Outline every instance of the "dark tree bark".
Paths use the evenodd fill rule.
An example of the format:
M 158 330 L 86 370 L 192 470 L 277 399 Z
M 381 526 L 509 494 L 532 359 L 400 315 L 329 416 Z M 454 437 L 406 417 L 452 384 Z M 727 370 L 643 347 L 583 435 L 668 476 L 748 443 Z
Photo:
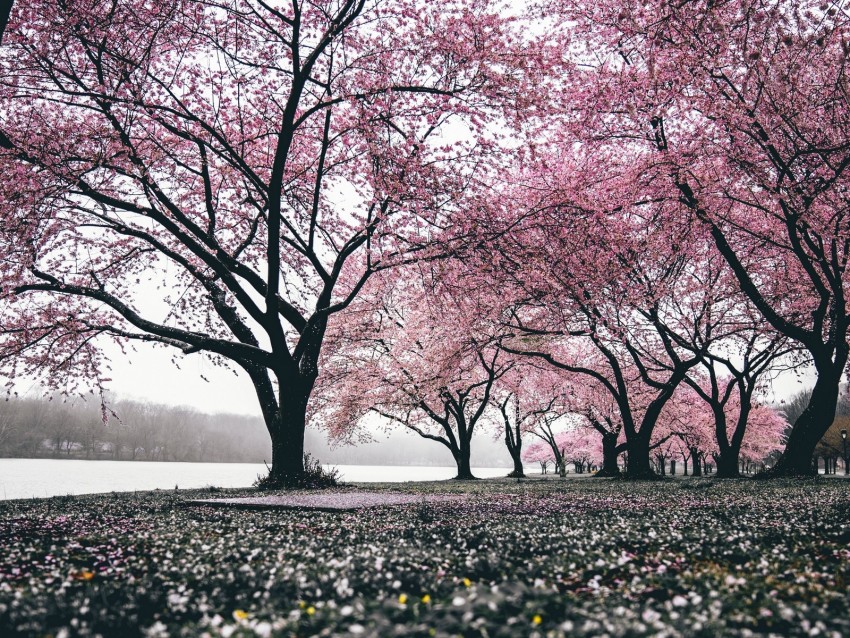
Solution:
M 472 473 L 470 464 L 471 448 L 467 441 L 467 445 L 462 445 L 458 451 L 458 455 L 455 459 L 457 464 L 457 474 L 455 478 L 457 480 L 475 480 L 476 478 Z
M 834 421 L 840 387 L 841 373 L 835 374 L 830 365 L 818 368 L 818 377 L 809 404 L 794 424 L 788 438 L 785 450 L 773 468 L 765 473 L 770 476 L 803 476 L 816 474 L 811 462 L 817 445 Z M 846 353 L 844 359 L 846 363 Z
M 639 436 L 634 436 L 632 440 L 628 443 L 628 455 L 625 478 L 640 480 L 657 478 L 651 466 L 650 457 L 650 447 L 648 437 L 643 433 Z
M 692 463 L 692 476 L 702 476 L 702 470 L 701 455 L 699 450 L 695 447 L 691 447 L 690 452 Z
M 0 44 L 2 44 L 3 35 L 4 35 L 14 3 L 14 0 L 0 0 Z
M 594 475 L 597 477 L 616 477 L 620 476 L 620 470 L 618 464 L 618 457 L 622 449 L 618 448 L 617 443 L 617 434 L 606 432 L 602 435 L 603 461 L 601 469 Z

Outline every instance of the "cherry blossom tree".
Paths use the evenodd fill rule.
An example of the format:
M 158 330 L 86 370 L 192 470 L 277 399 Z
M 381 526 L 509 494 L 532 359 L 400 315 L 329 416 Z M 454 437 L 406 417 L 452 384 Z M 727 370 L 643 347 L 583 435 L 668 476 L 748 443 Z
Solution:
M 586 435 L 588 439 L 596 439 L 600 450 L 601 468 L 595 473 L 596 477 L 616 477 L 621 475 L 617 457 L 627 451 L 619 409 L 613 396 L 604 387 L 590 379 L 576 378 L 570 386 L 567 396 L 567 404 L 569 412 L 583 417 L 582 427 L 587 430 Z
M 703 462 L 706 456 L 716 450 L 713 414 L 708 406 L 692 388 L 682 384 L 672 400 L 668 403 L 662 416 L 663 426 L 656 431 L 658 441 L 665 450 L 664 456 L 676 456 L 683 461 L 683 474 L 688 475 L 688 464 L 690 460 L 693 476 L 702 475 Z
M 546 475 L 549 463 L 554 461 L 552 449 L 550 445 L 544 441 L 532 441 L 529 445 L 525 447 L 522 453 L 522 458 L 525 462 L 534 463 L 539 463 L 541 467 L 541 473 Z
M 496 418 L 497 429 L 504 435 L 506 446 L 513 461 L 514 467 L 509 477 L 525 477 L 522 463 L 523 435 L 536 429 L 563 409 L 564 380 L 548 367 L 543 369 L 521 362 L 515 362 L 510 370 L 498 381 L 489 401 L 498 411 L 500 418 Z
M 535 445 L 533 454 L 540 455 L 540 445 L 544 450 L 548 450 L 543 458 L 551 459 L 554 463 L 556 472 L 562 477 L 566 476 L 567 466 L 566 452 L 568 444 L 573 440 L 566 438 L 566 432 L 561 429 L 564 415 L 547 412 L 537 422 L 535 428 L 528 432 L 539 440 Z
M 784 339 L 777 337 L 765 341 L 760 331 L 738 334 L 735 346 L 729 350 L 734 356 L 717 352 L 709 353 L 703 363 L 704 377 L 688 377 L 687 382 L 700 398 L 708 404 L 713 415 L 714 433 L 717 449 L 715 457 L 718 478 L 733 478 L 738 476 L 739 455 L 750 421 L 752 410 L 756 407 L 755 396 L 776 369 L 775 364 L 781 358 L 790 354 Z
M 429 242 L 452 227 L 447 220 L 488 183 L 488 167 L 498 156 L 497 136 L 485 131 L 505 106 L 523 93 L 520 71 L 532 55 L 516 56 L 508 17 L 490 0 L 454 0 L 437 4 L 407 0 L 327 0 L 277 5 L 255 0 L 67 3 L 52 1 L 17 4 L 0 49 L 0 285 L 3 302 L 0 358 L 7 376 L 38 375 L 70 392 L 90 378 L 98 386 L 109 381 L 103 342 L 155 344 L 171 348 L 178 356 L 200 353 L 244 371 L 253 383 L 272 442 L 272 483 L 298 482 L 302 476 L 305 419 L 329 325 L 347 309 L 373 274 L 428 253 Z
M 749 425 L 742 444 L 741 457 L 745 462 L 763 464 L 770 455 L 781 451 L 787 439 L 786 432 L 788 424 L 781 414 L 772 407 L 754 402 L 749 417 Z
M 617 403 L 628 449 L 627 475 L 636 478 L 652 476 L 648 451 L 653 430 L 662 408 L 703 354 L 682 349 L 670 335 L 670 325 L 691 324 L 698 319 L 693 309 L 677 302 L 678 297 L 689 294 L 689 258 L 678 249 L 689 229 L 658 226 L 653 205 L 624 214 L 620 204 L 582 198 L 571 184 L 576 178 L 571 167 L 565 174 L 561 165 L 550 171 L 545 162 L 534 167 L 527 178 L 531 184 L 520 188 L 528 199 L 546 191 L 545 201 L 528 203 L 524 215 L 496 244 L 501 258 L 492 276 L 510 281 L 513 305 L 507 310 L 507 325 L 514 337 L 503 340 L 503 347 L 513 353 L 539 358 L 566 372 L 583 375 L 606 389 Z
M 833 420 L 839 387 L 848 359 L 847 259 L 850 255 L 847 194 L 850 159 L 850 111 L 846 74 L 850 37 L 850 17 L 843 3 L 781 0 L 731 0 L 681 3 L 620 1 L 615 3 L 541 2 L 553 25 L 551 37 L 573 45 L 572 56 L 582 70 L 565 79 L 564 92 L 581 97 L 581 107 L 574 102 L 561 111 L 560 123 L 569 123 L 593 156 L 607 157 L 616 152 L 629 156 L 633 184 L 643 184 L 640 197 L 669 199 L 706 228 L 714 245 L 729 265 L 741 289 L 774 330 L 804 347 L 818 375 L 810 404 L 792 428 L 786 448 L 772 472 L 777 475 L 810 474 L 813 448 Z
M 572 463 L 576 474 L 589 473 L 602 459 L 601 437 L 593 436 L 586 428 L 574 427 L 564 432 L 558 443 L 563 451 L 564 463 Z
M 457 465 L 457 479 L 473 479 L 470 464 L 472 438 L 477 428 L 487 420 L 485 416 L 492 403 L 495 384 L 514 368 L 514 363 L 500 348 L 490 333 L 475 295 L 457 297 L 445 284 L 453 264 L 446 261 L 399 270 L 400 278 L 381 277 L 372 282 L 372 290 L 354 306 L 363 309 L 362 324 L 354 331 L 351 325 L 337 327 L 329 337 L 335 345 L 323 364 L 327 371 L 318 388 L 320 417 L 335 438 L 351 436 L 367 415 L 376 414 L 448 449 Z M 371 301 L 372 294 L 381 301 Z

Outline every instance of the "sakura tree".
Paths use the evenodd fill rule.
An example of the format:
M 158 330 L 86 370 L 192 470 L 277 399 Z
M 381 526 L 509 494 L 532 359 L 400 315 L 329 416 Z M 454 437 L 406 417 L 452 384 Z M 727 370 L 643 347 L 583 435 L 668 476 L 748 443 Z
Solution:
M 562 450 L 564 462 L 573 464 L 574 470 L 578 475 L 591 472 L 602 459 L 602 451 L 601 438 L 592 434 L 586 429 L 579 427 L 574 427 L 564 432 L 560 438 L 559 443 Z
M 539 463 L 541 468 L 541 474 L 547 474 L 549 463 L 554 462 L 553 452 L 551 446 L 547 443 L 543 441 L 532 441 L 529 445 L 525 447 L 522 453 L 522 459 L 528 463 Z
M 562 110 L 560 121 L 572 123 L 593 156 L 605 157 L 617 152 L 629 156 L 633 184 L 642 184 L 639 197 L 670 200 L 707 229 L 713 243 L 730 267 L 743 293 L 776 332 L 799 343 L 807 352 L 818 375 L 809 406 L 795 424 L 774 475 L 810 474 L 813 448 L 834 419 L 839 386 L 848 358 L 847 261 L 850 257 L 847 194 L 850 159 L 850 110 L 846 75 L 850 36 L 850 17 L 843 3 L 781 0 L 728 0 L 702 3 L 636 2 L 624 0 L 615 3 L 541 2 L 554 27 L 552 37 L 573 44 L 572 56 L 581 71 L 564 80 L 564 90 L 583 99 Z
M 681 347 L 671 336 L 672 326 L 691 325 L 700 319 L 695 307 L 677 302 L 680 297 L 689 295 L 691 259 L 678 249 L 689 233 L 688 225 L 680 228 L 658 225 L 659 212 L 652 203 L 625 211 L 619 200 L 605 201 L 578 188 L 587 175 L 579 175 L 573 166 L 560 164 L 556 154 L 530 167 L 525 177 L 529 184 L 518 187 L 512 195 L 520 201 L 506 204 L 523 212 L 495 244 L 501 258 L 492 269 L 492 277 L 503 279 L 502 295 L 513 303 L 506 311 L 506 326 L 513 336 L 503 341 L 503 347 L 512 353 L 538 358 L 565 372 L 584 376 L 607 390 L 617 404 L 628 449 L 627 475 L 636 478 L 652 476 L 648 452 L 654 426 L 666 402 L 703 355 Z
M 521 91 L 520 71 L 531 56 L 514 57 L 508 17 L 490 0 L 457 0 L 435 3 L 406 0 L 325 0 L 277 4 L 253 0 L 67 3 L 52 1 L 16 4 L 0 49 L 0 282 L 3 302 L 0 356 L 6 375 L 33 374 L 72 392 L 88 378 L 96 385 L 107 383 L 108 369 L 100 346 L 105 342 L 158 344 L 181 356 L 206 356 L 244 371 L 253 383 L 272 442 L 272 483 L 297 482 L 302 475 L 305 420 L 329 324 L 354 301 L 373 274 L 428 253 L 428 243 L 452 227 L 446 221 L 488 183 L 488 167 L 499 155 L 496 137 L 484 130 Z
M 452 263 L 437 263 L 404 269 L 400 279 L 383 276 L 374 280 L 370 292 L 353 307 L 364 310 L 358 325 L 339 326 L 328 336 L 336 346 L 325 360 L 326 374 L 320 382 L 317 409 L 335 438 L 350 437 L 370 414 L 379 415 L 392 424 L 406 428 L 424 438 L 444 445 L 457 463 L 457 479 L 473 479 L 470 463 L 472 437 L 478 427 L 486 422 L 485 413 L 491 405 L 495 385 L 515 365 L 498 346 L 480 313 L 481 309 L 475 296 L 457 297 L 445 284 Z
M 745 463 L 756 463 L 763 466 L 768 457 L 781 451 L 787 439 L 787 432 L 788 424 L 781 414 L 771 407 L 763 404 L 755 403 L 752 407 L 749 419 L 749 425 L 741 449 L 741 460 Z
M 568 461 L 566 457 L 567 447 L 572 441 L 566 437 L 566 432 L 562 429 L 563 425 L 564 415 L 550 413 L 546 413 L 538 420 L 534 429 L 530 430 L 530 434 L 539 439 L 534 446 L 535 452 L 529 452 L 533 455 L 541 455 L 540 449 L 546 450 L 544 457 L 553 461 L 555 466 L 555 471 L 559 473 L 561 477 L 565 476 L 567 470 L 566 466 Z
M 579 415 L 584 418 L 579 426 L 587 429 L 585 436 L 589 439 L 596 439 L 596 444 L 600 449 L 601 466 L 594 476 L 601 477 L 616 477 L 621 474 L 617 458 L 627 450 L 619 409 L 614 397 L 604 387 L 590 379 L 582 379 L 580 375 L 574 375 L 573 382 L 570 386 L 567 395 L 567 404 L 570 414 Z
M 496 385 L 490 397 L 490 402 L 498 411 L 500 418 L 496 416 L 496 425 L 504 436 L 506 445 L 515 467 L 508 477 L 524 477 L 524 471 L 522 463 L 523 435 L 534 431 L 563 410 L 564 379 L 550 368 L 542 368 L 520 361 L 513 363 L 512 367 L 505 373 Z
M 683 474 L 688 475 L 688 463 L 691 463 L 693 476 L 698 476 L 702 474 L 703 463 L 705 458 L 717 449 L 715 437 L 713 414 L 707 405 L 693 389 L 686 385 L 681 385 L 672 401 L 668 403 L 662 416 L 663 426 L 656 431 L 658 446 L 664 448 L 664 457 L 679 457 L 683 463 Z
M 718 477 L 738 477 L 739 457 L 750 421 L 751 412 L 756 406 L 756 393 L 764 388 L 777 368 L 776 363 L 783 357 L 791 354 L 784 339 L 775 337 L 769 340 L 763 340 L 757 331 L 738 335 L 737 344 L 740 348 L 733 350 L 736 356 L 711 352 L 704 361 L 703 376 L 688 377 L 687 382 L 699 397 L 708 404 L 713 416 L 714 439 L 717 447 L 715 458 Z

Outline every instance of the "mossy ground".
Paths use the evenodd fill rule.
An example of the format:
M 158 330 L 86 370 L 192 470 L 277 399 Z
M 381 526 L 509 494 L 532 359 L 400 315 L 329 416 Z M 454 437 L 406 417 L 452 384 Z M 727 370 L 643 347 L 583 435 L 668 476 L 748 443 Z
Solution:
M 0 502 L 0 635 L 301 636 L 324 635 L 433 636 L 599 636 L 850 635 L 850 482 L 838 479 L 800 482 L 694 479 L 636 483 L 604 479 L 558 478 L 363 486 L 357 488 L 425 493 L 468 493 L 468 499 L 352 512 L 245 511 L 180 505 L 189 498 L 257 494 L 251 490 L 156 492 Z

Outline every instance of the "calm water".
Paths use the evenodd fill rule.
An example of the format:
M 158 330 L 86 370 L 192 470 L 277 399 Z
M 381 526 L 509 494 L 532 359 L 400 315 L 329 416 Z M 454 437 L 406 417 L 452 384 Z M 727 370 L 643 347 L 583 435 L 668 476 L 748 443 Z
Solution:
M 264 464 L 100 461 L 37 459 L 0 459 L 0 499 L 12 499 L 124 491 L 183 488 L 197 488 L 213 485 L 219 487 L 248 487 L 255 481 L 258 475 L 267 473 Z M 450 467 L 375 466 L 341 465 L 336 467 L 345 481 L 358 482 L 390 482 L 444 480 L 454 476 L 457 469 Z M 473 468 L 475 475 L 482 478 L 505 476 L 511 468 Z

